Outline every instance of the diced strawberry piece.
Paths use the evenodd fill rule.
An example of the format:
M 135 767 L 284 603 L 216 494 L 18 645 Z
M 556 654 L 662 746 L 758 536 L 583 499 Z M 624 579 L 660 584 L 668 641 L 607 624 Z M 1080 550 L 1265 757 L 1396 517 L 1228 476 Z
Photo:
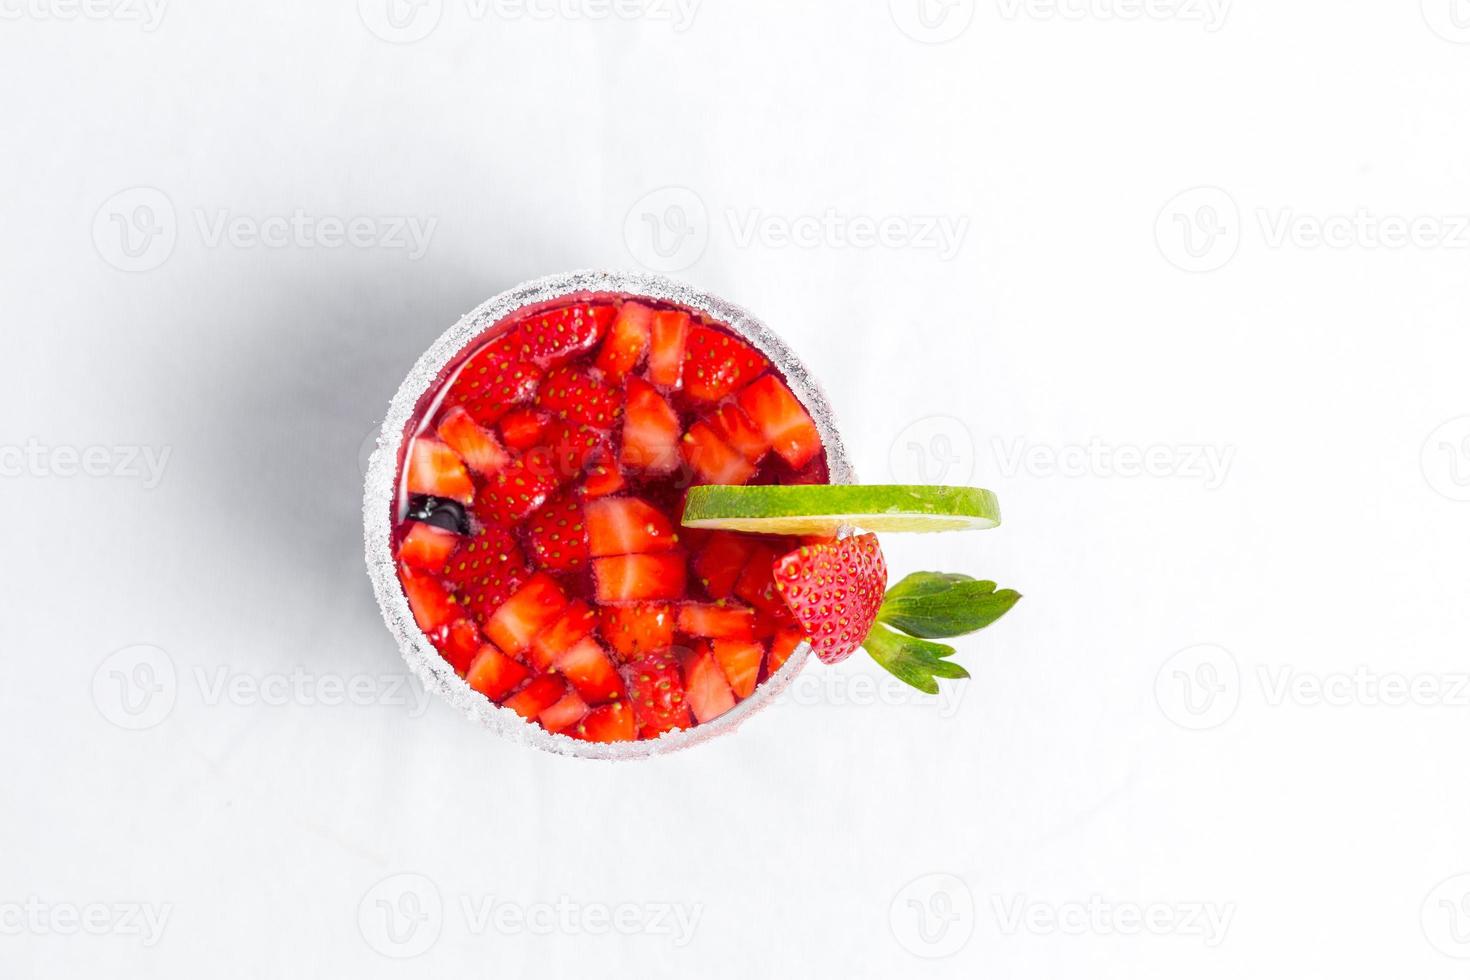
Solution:
M 552 669 L 557 656 L 576 645 L 578 641 L 590 634 L 598 626 L 598 612 L 582 600 L 574 598 L 558 619 L 534 637 L 528 656 L 534 667 L 543 672 Z
M 535 365 L 508 358 L 504 351 L 505 337 L 466 364 L 444 399 L 447 406 L 462 405 L 481 426 L 491 426 L 514 406 L 528 402 L 535 393 L 543 373 Z
M 580 491 L 584 498 L 591 499 L 616 493 L 625 487 L 626 481 L 622 471 L 612 460 L 610 454 L 603 454 L 590 466 Z
M 588 703 L 594 704 L 620 698 L 624 691 L 623 684 L 608 654 L 591 636 L 587 636 L 553 658 L 556 669 L 562 673 Z
M 827 544 L 805 545 L 776 561 L 776 588 L 809 638 L 818 657 L 823 663 L 836 663 L 847 658 L 864 642 L 875 621 L 884 596 L 887 578 L 886 564 L 875 534 L 868 533 Z
M 684 389 L 693 399 L 712 402 L 719 400 L 769 369 L 770 365 L 766 358 L 749 344 L 723 331 L 696 324 L 688 332 L 683 378 Z
M 724 403 L 709 419 L 711 426 L 722 439 L 751 463 L 758 463 L 772 447 L 761 432 L 739 406 L 733 403 Z
M 549 417 L 546 413 L 530 409 L 519 409 L 508 413 L 499 420 L 500 432 L 506 446 L 517 451 L 522 451 L 540 442 L 543 433 L 549 422 Z
M 742 485 L 747 482 L 756 470 L 747 460 L 720 439 L 705 421 L 695 423 L 683 437 L 680 444 L 681 453 L 701 484 Z
M 629 378 L 626 385 L 627 394 L 623 430 L 623 442 L 621 460 L 624 466 L 654 474 L 667 474 L 676 469 L 679 463 L 678 447 L 680 432 L 678 415 L 666 400 L 648 383 L 636 378 Z
M 785 603 L 776 591 L 773 566 L 780 553 L 767 545 L 759 544 L 754 549 L 734 589 L 736 595 L 757 608 L 766 611 L 784 609 Z
M 574 479 L 582 473 L 590 461 L 609 454 L 611 437 L 609 432 L 583 423 L 557 422 L 548 427 L 545 436 L 553 454 L 553 464 L 557 476 L 563 479 Z
M 678 608 L 677 627 L 680 632 L 694 636 L 749 641 L 755 639 L 755 612 L 750 608 L 738 605 L 685 603 Z
M 602 428 L 612 428 L 621 409 L 621 393 L 615 388 L 584 369 L 572 365 L 553 369 L 545 378 L 536 396 L 536 404 L 562 420 L 584 423 Z
M 652 317 L 648 374 L 652 383 L 669 388 L 678 388 L 681 382 L 686 342 L 690 324 L 690 315 L 681 311 L 659 311 Z
M 685 590 L 685 563 L 683 553 L 678 551 L 659 554 L 633 554 L 593 559 L 593 568 L 597 600 L 604 603 L 678 599 L 683 597 Z
M 512 335 L 515 355 L 520 359 L 546 366 L 570 359 L 580 353 L 591 350 L 603 337 L 616 314 L 616 308 L 611 305 L 590 306 L 586 304 L 576 304 L 529 317 L 517 326 Z
M 755 546 L 749 536 L 730 532 L 714 532 L 695 557 L 693 563 L 696 575 L 708 594 L 713 598 L 722 599 L 731 596 L 738 580 L 747 564 Z
M 734 694 L 741 699 L 748 697 L 754 690 L 766 651 L 764 644 L 758 641 L 726 640 L 718 639 L 711 642 L 712 651 Z
M 400 560 L 415 568 L 433 573 L 441 571 L 450 556 L 460 543 L 461 537 L 452 531 L 423 522 L 415 521 L 409 523 L 409 529 L 399 543 L 398 556 Z
M 527 720 L 534 720 L 563 697 L 567 688 L 566 682 L 560 675 L 546 674 L 534 679 L 516 694 L 504 702 L 504 707 L 515 711 Z
M 555 580 L 545 572 L 537 572 L 509 599 L 499 607 L 485 624 L 485 631 L 490 640 L 506 652 L 518 654 L 529 646 L 535 635 L 558 618 L 567 605 L 566 597 Z
M 514 356 L 512 339 L 507 335 L 502 335 L 474 354 L 456 374 L 445 395 L 444 404 L 448 406 L 466 404 L 477 401 L 486 396 L 493 381 L 501 376 L 506 369 L 521 362 Z
M 483 636 L 473 622 L 467 619 L 457 619 L 444 630 L 431 637 L 434 644 L 446 661 L 460 674 L 465 673 L 485 643 Z
M 438 580 L 423 572 L 414 570 L 400 563 L 398 567 L 398 575 L 416 622 L 425 633 L 431 634 L 460 616 L 460 609 Z
M 592 710 L 576 725 L 573 734 L 579 739 L 591 742 L 608 742 L 629 741 L 637 739 L 637 731 L 634 711 L 623 703 L 618 702 L 603 705 Z
M 775 674 L 783 666 L 790 656 L 805 638 L 804 634 L 799 628 L 789 627 L 778 630 L 773 640 L 767 657 L 766 672 L 768 677 Z
M 588 535 L 581 502 L 573 496 L 565 494 L 549 501 L 531 517 L 526 526 L 531 558 L 540 567 L 560 571 L 570 571 L 584 567 L 588 554 Z
M 640 737 L 652 738 L 672 729 L 692 727 L 692 720 L 685 695 L 682 674 L 676 661 L 669 654 L 651 654 L 629 665 L 625 670 L 630 702 L 639 723 Z
M 483 521 L 504 526 L 515 526 L 544 504 L 561 482 L 556 473 L 554 464 L 549 455 L 533 451 L 511 463 L 490 479 L 482 489 L 475 507 L 476 513 Z
M 407 489 L 410 494 L 422 494 L 453 499 L 469 505 L 474 499 L 474 485 L 459 455 L 452 448 L 437 440 L 421 436 L 414 439 L 410 448 L 406 476 Z
M 739 393 L 737 400 L 742 410 L 748 415 L 777 453 L 793 468 L 799 469 L 814 458 L 822 449 L 820 434 L 808 413 L 783 382 L 773 373 L 755 381 Z
M 765 608 L 756 607 L 755 633 L 756 639 L 769 640 L 779 631 L 795 627 L 795 620 L 789 609 L 784 604 Z
M 627 606 L 604 606 L 600 612 L 600 631 L 603 638 L 624 661 L 634 660 L 645 654 L 668 649 L 673 644 L 674 634 L 674 616 L 672 608 L 666 604 L 638 604 Z
M 736 700 L 724 674 L 707 644 L 702 644 L 684 664 L 685 686 L 686 697 L 696 719 L 701 723 L 707 723 L 735 706 Z
M 561 699 L 541 713 L 538 720 L 547 731 L 554 733 L 560 733 L 579 722 L 589 710 L 587 705 L 574 689 L 568 689 Z
M 485 644 L 466 673 L 466 680 L 470 687 L 495 701 L 502 699 L 528 676 L 528 668 L 491 645 Z
M 620 309 L 607 338 L 599 353 L 596 365 L 611 381 L 618 382 L 636 368 L 648 346 L 654 312 L 651 308 L 635 302 L 625 302 Z
M 606 497 L 587 502 L 585 514 L 590 554 L 594 557 L 667 551 L 675 547 L 677 539 L 674 527 L 662 513 L 646 502 L 636 498 L 624 497 Z
M 436 431 L 441 440 L 458 454 L 470 469 L 483 476 L 491 476 L 502 468 L 509 460 L 509 456 L 492 432 L 479 426 L 462 406 L 454 406 L 446 411 L 440 421 Z
M 517 543 L 508 531 L 496 525 L 482 525 L 469 537 L 462 540 L 460 546 L 451 556 L 443 571 L 443 576 L 454 590 L 462 607 L 482 625 L 505 600 L 519 588 L 527 575 L 525 560 Z

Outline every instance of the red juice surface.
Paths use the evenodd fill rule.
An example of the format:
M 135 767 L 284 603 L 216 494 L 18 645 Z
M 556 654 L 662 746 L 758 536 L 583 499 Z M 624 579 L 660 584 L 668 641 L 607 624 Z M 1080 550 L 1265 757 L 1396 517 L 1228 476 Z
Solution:
M 778 369 L 746 340 L 694 310 L 641 298 L 601 295 L 520 311 L 479 337 L 423 398 L 400 466 L 393 539 L 399 575 L 416 621 L 442 656 L 476 691 L 550 731 L 593 741 L 629 741 L 709 722 L 751 695 L 785 660 L 803 637 L 773 584 L 772 562 L 802 543 L 789 537 L 689 530 L 679 525 L 688 488 L 695 485 L 827 483 L 827 458 L 816 427 Z

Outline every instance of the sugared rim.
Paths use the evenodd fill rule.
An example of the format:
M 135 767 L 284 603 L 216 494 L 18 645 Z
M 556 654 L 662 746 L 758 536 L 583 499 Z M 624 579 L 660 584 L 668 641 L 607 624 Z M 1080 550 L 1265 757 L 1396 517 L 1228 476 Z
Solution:
M 392 399 L 366 473 L 364 500 L 366 566 L 386 624 L 395 637 L 405 661 L 424 684 L 496 734 L 539 749 L 567 756 L 602 759 L 636 759 L 669 753 L 729 732 L 778 697 L 802 668 L 812 651 L 807 643 L 800 644 L 780 670 L 733 709 L 710 722 L 688 730 L 666 733 L 657 739 L 614 743 L 590 743 L 550 732 L 483 697 L 455 673 L 416 624 L 398 578 L 391 548 L 392 514 L 400 449 L 415 408 L 443 370 L 482 333 L 522 308 L 582 294 L 614 293 L 672 302 L 704 313 L 754 344 L 780 369 L 816 424 L 827 456 L 830 483 L 852 483 L 852 469 L 825 395 L 802 361 L 762 322 L 743 308 L 676 280 L 653 274 L 583 270 L 530 280 L 485 301 L 439 337 L 419 359 Z

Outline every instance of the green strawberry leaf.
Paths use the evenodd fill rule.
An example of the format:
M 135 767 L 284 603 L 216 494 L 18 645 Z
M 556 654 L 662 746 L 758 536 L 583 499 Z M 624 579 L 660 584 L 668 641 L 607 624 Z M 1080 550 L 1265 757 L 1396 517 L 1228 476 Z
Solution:
M 906 636 L 875 624 L 862 645 L 876 662 L 902 681 L 928 694 L 938 694 L 937 678 L 958 679 L 970 677 L 969 673 L 961 666 L 945 659 L 955 653 L 955 648 Z
M 990 625 L 1012 608 L 1022 596 L 1011 589 L 997 590 L 995 582 L 977 580 L 961 574 L 928 572 L 918 572 L 910 575 L 887 591 L 877 619 L 917 638 L 951 638 L 971 633 Z

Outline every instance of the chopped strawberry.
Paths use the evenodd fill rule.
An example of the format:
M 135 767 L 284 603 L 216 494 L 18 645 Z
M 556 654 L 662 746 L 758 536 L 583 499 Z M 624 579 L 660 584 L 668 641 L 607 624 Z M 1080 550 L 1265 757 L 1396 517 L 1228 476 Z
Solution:
M 562 732 L 578 722 L 586 715 L 589 708 L 575 690 L 569 688 L 561 699 L 541 713 L 538 720 L 547 731 L 554 733 Z
M 475 509 L 481 520 L 506 526 L 516 525 L 544 504 L 561 482 L 556 473 L 554 464 L 548 454 L 533 451 L 511 463 L 489 480 L 482 489 Z
M 753 693 L 766 651 L 764 643 L 753 641 L 715 639 L 711 644 L 713 654 L 736 697 L 743 699 Z
M 606 651 L 591 636 L 587 636 L 554 656 L 555 668 L 562 673 L 588 703 L 594 704 L 620 698 L 624 691 L 622 681 Z
M 479 474 L 488 477 L 499 471 L 509 460 L 509 456 L 496 438 L 494 433 L 479 426 L 462 406 L 454 406 L 446 411 L 440 421 L 436 431 L 441 440 L 456 452 L 470 469 Z
M 574 479 L 582 473 L 590 461 L 610 453 L 610 432 L 582 423 L 556 422 L 549 427 L 544 435 L 553 455 L 553 465 L 557 476 L 563 479 Z
M 772 447 L 762 433 L 739 406 L 734 403 L 724 403 L 709 419 L 711 426 L 719 437 L 751 463 L 758 463 Z
M 532 560 L 541 567 L 557 571 L 570 571 L 584 567 L 588 553 L 588 535 L 581 501 L 570 495 L 564 494 L 549 501 L 531 517 L 526 526 L 527 539 Z
M 603 603 L 677 599 L 683 597 L 685 590 L 685 563 L 683 554 L 677 551 L 659 554 L 632 554 L 594 559 L 593 568 L 597 600 Z
M 461 537 L 452 531 L 420 521 L 409 522 L 409 529 L 399 543 L 398 556 L 400 560 L 415 568 L 433 573 L 441 571 L 450 556 L 460 543 Z
M 694 636 L 747 641 L 755 639 L 755 612 L 747 607 L 736 605 L 694 603 L 690 602 L 681 605 L 678 612 L 677 625 L 679 632 Z
M 668 388 L 678 388 L 681 382 L 686 342 L 690 324 L 690 314 L 680 311 L 659 311 L 653 315 L 651 327 L 651 342 L 648 366 L 649 379 L 655 384 Z
M 778 630 L 773 640 L 767 657 L 766 672 L 768 677 L 775 674 L 785 663 L 798 646 L 806 639 L 800 628 L 789 627 Z
M 467 670 L 485 642 L 479 630 L 471 620 L 462 618 L 454 621 L 445 629 L 431 637 L 436 648 L 457 673 L 464 674 Z
M 610 380 L 617 382 L 636 368 L 648 346 L 654 312 L 651 308 L 635 302 L 625 302 L 621 307 L 595 364 Z
M 870 533 L 826 544 L 804 545 L 778 560 L 775 567 L 776 587 L 810 640 L 819 659 L 828 664 L 839 662 L 852 654 L 863 642 L 875 622 L 887 582 L 887 568 L 876 535 Z
M 437 440 L 421 436 L 413 440 L 409 454 L 406 479 L 407 489 L 410 494 L 422 494 L 453 499 L 466 504 L 472 503 L 475 495 L 474 485 L 459 455 L 452 448 Z
M 590 499 L 613 494 L 624 488 L 626 480 L 618 465 L 613 461 L 610 454 L 603 454 L 588 468 L 587 475 L 580 490 L 584 498 Z
M 695 423 L 683 437 L 680 444 L 681 453 L 694 472 L 700 483 L 709 484 L 742 485 L 747 482 L 756 470 L 747 460 L 719 438 L 708 423 L 702 421 Z
M 532 641 L 528 657 L 533 666 L 543 672 L 553 669 L 555 658 L 564 651 L 569 649 L 598 626 L 598 611 L 580 599 L 573 599 L 560 616 L 550 625 L 537 634 Z
M 755 621 L 755 635 L 757 639 L 769 640 L 779 631 L 796 627 L 795 620 L 790 611 L 783 603 L 779 606 L 764 608 L 757 607 Z
M 701 723 L 707 723 L 735 706 L 736 701 L 725 676 L 708 645 L 703 643 L 684 664 L 685 690 L 687 699 L 695 717 Z
M 536 395 L 536 404 L 561 419 L 606 428 L 613 426 L 621 409 L 621 392 L 582 367 L 564 366 L 552 370 L 543 381 Z
M 674 548 L 678 540 L 674 528 L 667 517 L 645 501 L 629 497 L 604 497 L 586 503 L 586 523 L 590 554 L 594 557 L 666 551 Z
M 770 365 L 766 358 L 750 345 L 726 332 L 697 324 L 689 329 L 683 374 L 684 390 L 694 399 L 711 402 L 720 400 L 769 369 Z
M 549 417 L 546 413 L 530 409 L 519 409 L 508 413 L 499 420 L 499 426 L 502 438 L 506 446 L 517 451 L 522 451 L 540 442 L 542 434 L 549 421 Z
M 519 588 L 527 574 L 525 559 L 514 538 L 504 528 L 494 525 L 483 525 L 461 543 L 444 568 L 443 576 L 456 593 L 460 605 L 482 625 L 505 600 Z
M 503 703 L 505 707 L 515 711 L 527 720 L 534 720 L 563 697 L 567 688 L 566 682 L 561 676 L 553 674 L 545 674 L 534 679 L 517 693 Z
M 519 662 L 503 653 L 492 645 L 486 644 L 481 649 L 466 674 L 466 680 L 470 687 L 497 702 L 511 691 L 528 676 L 528 669 Z
M 696 575 L 708 594 L 715 599 L 727 598 L 732 595 L 736 584 L 748 562 L 755 546 L 749 536 L 725 531 L 713 533 L 694 558 L 693 563 Z
M 821 437 L 810 416 L 783 382 L 773 373 L 754 382 L 739 393 L 737 400 L 742 410 L 748 415 L 777 453 L 793 468 L 800 469 L 822 451 Z
M 569 359 L 596 346 L 605 334 L 617 312 L 613 305 L 577 304 L 535 315 L 523 321 L 513 332 L 514 352 L 519 359 L 547 366 Z
M 579 739 L 592 742 L 608 742 L 629 741 L 637 739 L 637 729 L 633 710 L 624 703 L 616 702 L 592 709 L 575 727 L 573 734 Z
M 736 595 L 757 608 L 766 611 L 784 609 L 784 602 L 776 591 L 773 566 L 780 553 L 766 544 L 758 544 L 754 549 L 734 589 Z
M 621 462 L 627 467 L 653 474 L 667 474 L 677 469 L 679 461 L 678 445 L 680 430 L 678 415 L 666 400 L 648 383 L 636 378 L 628 378 L 627 383 L 627 399 L 625 409 Z
M 677 662 L 669 654 L 657 653 L 642 658 L 625 668 L 629 699 L 639 723 L 640 737 L 651 738 L 675 728 L 688 728 L 693 725 L 684 691 L 683 679 Z
M 530 401 L 543 375 L 535 365 L 517 360 L 506 351 L 509 338 L 502 338 L 466 364 L 457 376 L 445 398 L 445 406 L 462 405 L 481 426 L 490 426 L 514 406 Z
M 625 662 L 636 659 L 645 654 L 667 649 L 672 645 L 674 637 L 674 616 L 670 605 L 649 603 L 626 606 L 604 606 L 600 612 L 600 631 L 603 638 Z
M 485 624 L 485 632 L 491 641 L 507 652 L 518 654 L 529 646 L 535 635 L 558 618 L 567 605 L 566 597 L 555 580 L 545 572 L 537 572 L 509 599 L 500 606 Z
M 416 622 L 425 633 L 431 634 L 460 616 L 460 608 L 436 578 L 400 563 L 398 567 L 398 574 L 412 613 Z

